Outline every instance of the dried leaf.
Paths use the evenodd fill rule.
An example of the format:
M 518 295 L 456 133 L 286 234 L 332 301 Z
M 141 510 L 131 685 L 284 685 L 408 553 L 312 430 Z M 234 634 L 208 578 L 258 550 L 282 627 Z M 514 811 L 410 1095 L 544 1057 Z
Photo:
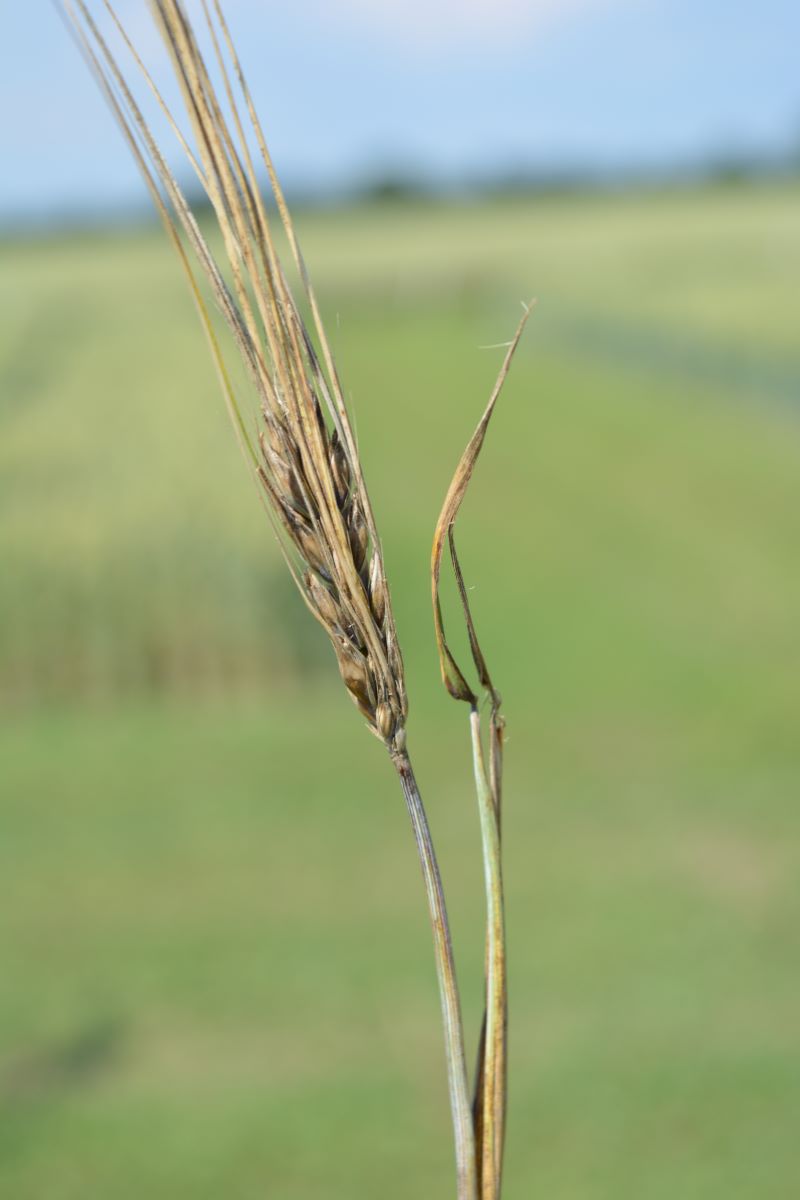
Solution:
M 440 583 L 441 561 L 446 537 L 448 539 L 468 630 L 472 652 L 481 683 L 494 695 L 485 662 L 479 646 L 466 597 L 466 591 L 455 551 L 452 531 L 476 464 L 494 408 L 508 374 L 513 357 L 532 309 L 532 304 L 523 306 L 525 311 L 508 349 L 485 411 L 460 460 L 446 496 L 434 534 L 431 564 L 432 594 L 436 639 L 443 682 L 450 695 L 473 706 L 477 703 L 477 698 L 455 660 L 446 639 L 440 597 Z

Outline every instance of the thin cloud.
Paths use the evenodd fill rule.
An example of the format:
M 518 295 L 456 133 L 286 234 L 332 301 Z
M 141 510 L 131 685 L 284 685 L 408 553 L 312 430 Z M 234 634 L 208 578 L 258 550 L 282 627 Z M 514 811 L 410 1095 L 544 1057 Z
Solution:
M 610 5 L 615 0 L 376 0 L 336 0 L 330 7 L 346 18 L 357 19 L 362 28 L 381 31 L 418 47 L 439 49 L 453 43 L 492 41 L 502 43 L 522 34 L 535 34 Z

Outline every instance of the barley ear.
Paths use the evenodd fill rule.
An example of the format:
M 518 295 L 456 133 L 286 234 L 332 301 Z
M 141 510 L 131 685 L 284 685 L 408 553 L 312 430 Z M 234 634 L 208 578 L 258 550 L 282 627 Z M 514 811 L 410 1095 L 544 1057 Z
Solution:
M 385 743 L 400 779 L 419 853 L 431 919 L 445 1033 L 445 1048 L 456 1149 L 458 1200 L 478 1200 L 476 1156 L 455 964 L 441 879 L 426 816 L 406 748 L 407 702 L 403 667 L 380 542 L 358 450 L 333 357 L 294 227 L 219 0 L 202 0 L 202 10 L 225 95 L 221 101 L 183 0 L 147 0 L 175 75 L 188 129 L 184 134 L 118 16 L 112 0 L 54 0 L 63 13 L 135 159 L 187 279 L 203 325 L 231 418 L 287 565 L 308 609 L 328 633 L 346 691 L 375 735 Z M 122 39 L 135 78 L 152 94 L 211 205 L 222 250 L 215 250 L 151 130 L 134 88 L 93 14 L 102 8 Z M 312 317 L 308 326 L 289 285 L 273 227 L 281 224 Z M 249 421 L 225 359 L 234 350 L 240 357 L 253 411 Z M 257 146 L 278 213 L 277 222 L 263 198 L 250 141 Z M 219 337 L 206 292 L 229 335 L 226 348 Z

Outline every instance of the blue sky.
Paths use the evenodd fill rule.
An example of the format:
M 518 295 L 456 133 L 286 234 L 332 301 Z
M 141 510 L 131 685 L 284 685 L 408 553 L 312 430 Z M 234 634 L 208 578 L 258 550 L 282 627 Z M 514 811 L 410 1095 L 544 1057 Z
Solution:
M 287 185 L 336 186 L 395 167 L 405 167 L 445 179 L 509 169 L 550 169 L 578 163 L 598 167 L 657 165 L 739 150 L 773 153 L 800 143 L 800 4 L 795 0 L 538 0 L 293 0 L 290 4 L 258 0 L 227 0 L 226 8 L 281 172 Z M 7 8 L 0 54 L 0 217 L 133 206 L 143 199 L 142 185 L 90 78 L 48 0 L 29 0 Z M 121 0 L 119 6 L 149 56 L 157 51 L 144 0 Z

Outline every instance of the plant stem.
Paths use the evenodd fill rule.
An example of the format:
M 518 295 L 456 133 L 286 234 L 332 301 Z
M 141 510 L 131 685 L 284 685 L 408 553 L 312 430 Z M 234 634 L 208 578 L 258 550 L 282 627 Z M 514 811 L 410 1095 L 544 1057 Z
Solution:
M 478 798 L 482 841 L 487 909 L 486 1006 L 483 1046 L 483 1065 L 477 1076 L 483 1097 L 476 1095 L 476 1110 L 480 1110 L 481 1152 L 481 1200 L 500 1200 L 505 1118 L 507 1055 L 507 986 L 499 814 L 492 785 L 487 774 L 480 732 L 480 716 L 474 707 L 470 714 L 475 775 Z
M 458 1188 L 458 1200 L 479 1200 L 474 1136 L 468 1086 L 463 1027 L 453 951 L 442 883 L 426 814 L 409 758 L 404 751 L 393 755 L 392 759 L 398 773 L 411 820 L 424 880 L 434 940 L 434 946 L 444 1028 L 449 1090 L 454 1133 Z

